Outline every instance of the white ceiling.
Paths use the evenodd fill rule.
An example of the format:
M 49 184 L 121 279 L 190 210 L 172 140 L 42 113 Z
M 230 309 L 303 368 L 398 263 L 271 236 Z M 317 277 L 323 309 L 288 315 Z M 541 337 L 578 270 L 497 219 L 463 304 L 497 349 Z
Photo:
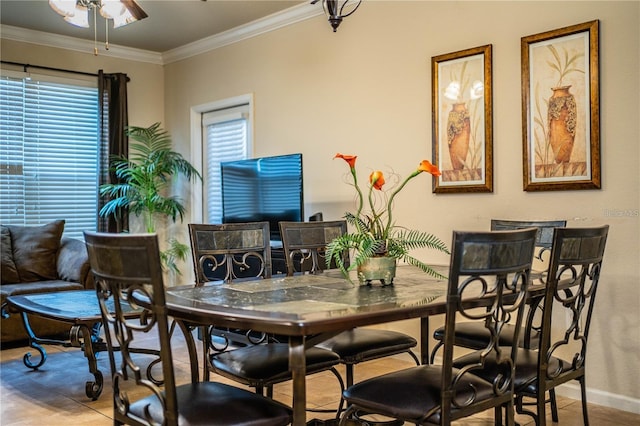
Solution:
M 142 20 L 117 29 L 109 28 L 109 43 L 116 45 L 162 53 L 223 32 L 309 1 L 301 0 L 135 0 L 149 16 Z M 0 24 L 94 41 L 94 24 L 88 28 L 79 28 L 65 22 L 62 17 L 52 10 L 47 0 L 0 0 Z M 98 13 L 97 37 L 100 42 L 105 41 L 105 21 Z M 318 8 L 317 4 L 313 6 L 309 4 L 309 8 Z

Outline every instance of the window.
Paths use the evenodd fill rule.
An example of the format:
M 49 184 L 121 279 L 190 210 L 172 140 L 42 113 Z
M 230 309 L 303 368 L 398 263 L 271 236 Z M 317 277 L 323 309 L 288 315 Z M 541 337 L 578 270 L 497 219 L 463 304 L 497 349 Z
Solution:
M 98 93 L 96 81 L 73 80 L 8 72 L 3 72 L 0 83 L 0 224 L 38 225 L 59 219 L 65 219 L 65 236 L 81 239 L 83 230 L 97 230 L 98 167 L 99 161 Z
M 202 113 L 203 155 L 203 217 L 206 223 L 222 223 L 222 208 L 220 163 L 227 161 L 234 161 L 248 158 L 250 127 L 250 104 L 244 104 Z

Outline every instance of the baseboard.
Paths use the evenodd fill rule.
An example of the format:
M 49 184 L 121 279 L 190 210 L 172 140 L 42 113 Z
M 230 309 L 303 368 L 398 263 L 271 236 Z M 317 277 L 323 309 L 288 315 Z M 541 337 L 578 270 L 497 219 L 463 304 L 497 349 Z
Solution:
M 640 414 L 640 399 L 612 393 L 595 389 L 591 389 L 587 387 L 587 399 L 588 403 L 599 405 L 636 414 Z M 580 401 L 581 397 L 580 387 L 578 383 L 574 381 L 561 385 L 556 388 L 557 395 Z M 435 364 L 441 364 L 441 358 L 437 355 L 435 359 Z
M 587 400 L 589 404 L 594 404 L 629 412 L 637 414 L 640 414 L 640 399 L 634 398 L 594 389 L 587 388 Z M 577 400 L 581 400 L 580 386 L 576 383 L 567 383 L 558 387 L 556 391 L 557 395 Z

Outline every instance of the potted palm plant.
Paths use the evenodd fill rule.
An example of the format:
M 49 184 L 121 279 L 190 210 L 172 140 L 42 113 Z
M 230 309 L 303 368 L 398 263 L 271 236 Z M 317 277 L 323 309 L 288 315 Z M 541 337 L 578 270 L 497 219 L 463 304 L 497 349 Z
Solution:
M 392 284 L 395 273 L 396 262 L 400 260 L 419 268 L 428 274 L 440 278 L 445 278 L 429 265 L 410 255 L 411 250 L 421 248 L 430 248 L 449 254 L 447 246 L 435 235 L 421 231 L 408 229 L 396 224 L 393 215 L 393 204 L 396 197 L 410 180 L 425 172 L 437 176 L 441 174 L 438 168 L 425 159 L 421 162 L 418 168 L 403 180 L 396 175 L 396 184 L 385 190 L 385 176 L 380 170 L 370 173 L 367 196 L 365 197 L 358 183 L 356 168 L 356 156 L 339 154 L 333 158 L 340 158 L 346 161 L 350 169 L 350 173 L 357 196 L 357 209 L 355 213 L 347 212 L 344 217 L 354 230 L 336 238 L 327 246 L 327 266 L 333 261 L 347 278 L 350 270 L 357 267 L 359 283 L 369 283 L 373 280 L 380 280 L 383 285 Z M 350 268 L 345 266 L 341 254 L 345 251 L 355 251 Z
M 199 172 L 180 154 L 170 149 L 172 145 L 170 135 L 160 127 L 160 123 L 156 123 L 147 128 L 131 126 L 127 130 L 127 135 L 135 142 L 130 145 L 130 157 L 116 156 L 111 159 L 111 168 L 121 182 L 100 185 L 100 194 L 111 199 L 100 209 L 99 216 L 117 215 L 121 208 L 128 208 L 129 212 L 142 217 L 146 231 L 150 233 L 156 232 L 156 221 L 158 217 L 171 218 L 174 223 L 178 216 L 183 220 L 185 208 L 180 197 L 166 195 L 168 187 L 175 176 L 182 175 L 189 181 L 193 178 L 201 178 Z M 176 264 L 176 259 L 185 260 L 190 247 L 171 237 L 168 242 L 168 249 L 161 252 L 161 258 L 164 266 L 169 270 L 179 274 L 180 272 Z

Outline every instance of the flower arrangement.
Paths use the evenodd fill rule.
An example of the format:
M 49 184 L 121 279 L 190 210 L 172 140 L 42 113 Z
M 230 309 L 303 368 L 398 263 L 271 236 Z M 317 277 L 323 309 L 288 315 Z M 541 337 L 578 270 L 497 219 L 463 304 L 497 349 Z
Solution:
M 441 240 L 432 234 L 415 230 L 410 230 L 396 224 L 393 215 L 393 205 L 395 197 L 399 194 L 409 181 L 424 172 L 438 177 L 441 173 L 438 168 L 424 159 L 415 170 L 403 180 L 393 172 L 389 175 L 389 180 L 396 181 L 388 189 L 384 189 L 387 182 L 382 171 L 376 170 L 370 174 L 366 199 L 359 185 L 356 170 L 356 156 L 337 153 L 334 158 L 341 158 L 348 164 L 357 196 L 357 209 L 355 213 L 348 212 L 344 215 L 346 220 L 355 230 L 336 238 L 327 246 L 326 260 L 328 266 L 333 260 L 346 277 L 350 270 L 364 263 L 368 258 L 382 256 L 390 257 L 418 267 L 430 275 L 440 278 L 445 278 L 428 265 L 409 254 L 410 250 L 420 248 L 431 248 L 449 254 L 449 250 Z M 346 268 L 341 255 L 345 250 L 355 250 L 355 256 L 350 267 Z M 365 208 L 365 200 L 368 204 Z

